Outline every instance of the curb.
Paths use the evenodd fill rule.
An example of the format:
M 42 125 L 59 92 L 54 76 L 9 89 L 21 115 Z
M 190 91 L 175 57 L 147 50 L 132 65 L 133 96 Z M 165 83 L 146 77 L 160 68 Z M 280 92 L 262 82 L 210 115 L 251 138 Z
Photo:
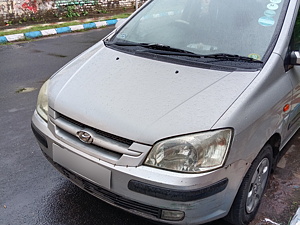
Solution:
M 92 29 L 104 27 L 112 25 L 115 25 L 118 21 L 118 19 L 114 19 L 110 20 L 95 22 L 87 23 L 80 25 L 75 25 L 67 27 L 63 27 L 52 29 L 43 30 L 24 33 L 14 34 L 10 35 L 0 36 L 0 44 L 3 43 L 12 42 L 27 39 L 32 39 L 47 36 L 60 34 L 73 32 L 76 31 L 88 29 Z

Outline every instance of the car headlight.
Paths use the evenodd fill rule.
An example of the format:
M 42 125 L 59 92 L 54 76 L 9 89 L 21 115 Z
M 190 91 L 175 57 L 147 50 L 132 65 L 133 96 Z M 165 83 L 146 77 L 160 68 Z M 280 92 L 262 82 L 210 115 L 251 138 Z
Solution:
M 37 105 L 36 109 L 38 114 L 47 122 L 48 120 L 48 88 L 49 80 L 47 80 L 42 86 L 39 92 L 37 103 Z
M 232 134 L 232 129 L 222 129 L 224 130 L 219 130 L 193 134 L 168 139 L 159 142 L 153 146 L 144 164 L 169 170 L 191 173 L 208 171 L 222 167 L 227 155 L 231 140 Z

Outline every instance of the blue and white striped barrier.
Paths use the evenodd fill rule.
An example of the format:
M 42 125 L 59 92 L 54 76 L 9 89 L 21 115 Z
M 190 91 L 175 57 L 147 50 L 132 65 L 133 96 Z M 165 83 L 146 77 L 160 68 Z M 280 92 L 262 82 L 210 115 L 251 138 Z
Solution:
M 15 41 L 24 40 L 25 38 L 30 39 L 32 39 L 40 37 L 54 35 L 59 34 L 72 32 L 80 30 L 98 28 L 113 25 L 117 23 L 119 21 L 116 19 L 112 19 L 114 20 L 110 20 L 98 22 L 93 22 L 80 25 L 76 25 L 67 27 L 63 27 L 59 28 L 36 31 L 24 33 L 10 35 L 0 36 L 0 43 L 12 42 Z

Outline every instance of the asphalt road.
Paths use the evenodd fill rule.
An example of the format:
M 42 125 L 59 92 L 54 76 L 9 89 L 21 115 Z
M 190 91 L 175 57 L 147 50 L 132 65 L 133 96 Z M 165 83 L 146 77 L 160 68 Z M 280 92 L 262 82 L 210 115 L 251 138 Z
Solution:
M 21 224 L 38 225 L 42 224 L 61 225 L 96 225 L 100 224 L 119 225 L 153 225 L 153 223 L 137 216 L 128 213 L 102 202 L 74 185 L 56 171 L 47 161 L 42 154 L 37 144 L 30 127 L 31 117 L 34 110 L 39 89 L 45 80 L 66 63 L 109 33 L 113 28 L 102 29 L 51 37 L 30 42 L 17 43 L 9 45 L 0 45 L 0 126 L 2 130 L 0 134 L 0 225 L 17 225 Z M 299 131 L 297 137 L 289 146 L 299 145 Z M 209 225 L 225 225 L 225 221 L 217 221 Z M 261 214 L 263 220 L 267 214 Z M 285 168 L 289 170 L 288 164 Z

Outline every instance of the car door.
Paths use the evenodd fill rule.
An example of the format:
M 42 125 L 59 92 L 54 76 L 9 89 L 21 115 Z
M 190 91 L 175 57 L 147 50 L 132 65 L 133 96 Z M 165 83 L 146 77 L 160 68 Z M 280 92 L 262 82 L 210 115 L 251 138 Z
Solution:
M 290 78 L 293 88 L 292 95 L 291 110 L 289 116 L 288 128 L 287 133 L 287 138 L 291 135 L 297 131 L 300 125 L 300 65 L 290 66 L 292 65 L 287 65 L 287 74 Z M 300 14 L 298 11 L 298 14 L 295 25 L 294 24 L 293 32 L 290 43 L 289 47 L 288 56 L 294 51 L 299 53 L 300 49 Z

